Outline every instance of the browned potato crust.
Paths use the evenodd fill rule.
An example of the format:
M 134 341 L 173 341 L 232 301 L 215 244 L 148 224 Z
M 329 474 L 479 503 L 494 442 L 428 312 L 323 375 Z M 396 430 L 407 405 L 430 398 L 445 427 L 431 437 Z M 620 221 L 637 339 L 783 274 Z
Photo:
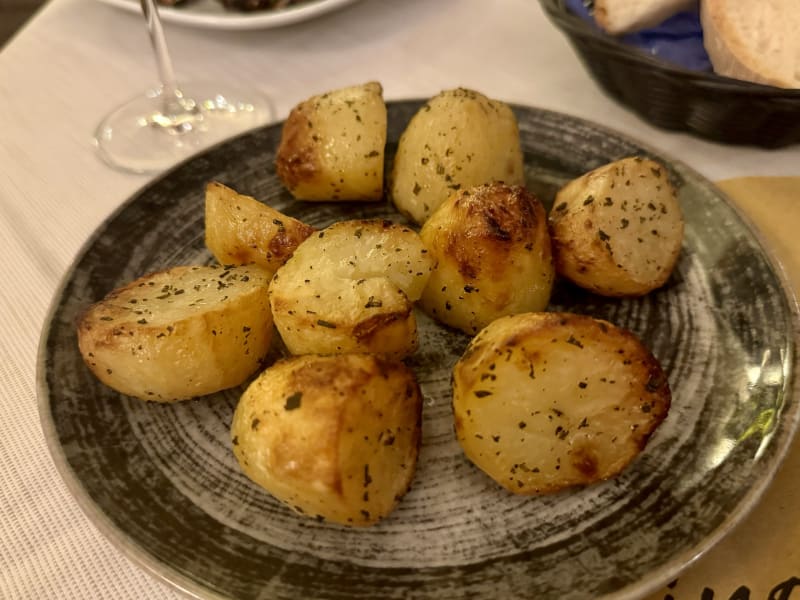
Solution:
M 286 359 L 270 367 L 249 386 L 236 409 L 231 430 L 233 450 L 244 474 L 298 513 L 350 526 L 371 525 L 389 514 L 409 487 L 414 474 L 420 445 L 422 397 L 412 371 L 401 363 L 382 359 L 372 355 L 350 355 L 324 356 L 308 355 Z
M 420 236 L 434 259 L 434 267 L 420 301 L 420 306 L 437 320 L 471 334 L 476 333 L 497 317 L 513 313 L 545 310 L 548 303 L 554 278 L 550 241 L 545 210 L 536 197 L 523 187 L 493 183 L 457 191 L 434 213 L 421 229 Z
M 269 274 L 256 266 L 240 267 L 182 266 L 147 275 L 111 292 L 101 301 L 89 307 L 78 322 L 79 349 L 88 367 L 103 383 L 120 392 L 146 400 L 166 402 L 196 397 L 239 385 L 258 369 L 270 346 L 273 330 L 267 295 Z
M 509 105 L 469 89 L 460 88 L 444 91 L 429 100 L 413 117 L 400 138 L 392 169 L 389 189 L 392 200 L 398 210 L 420 224 L 424 223 L 430 216 L 454 191 L 495 181 L 501 181 L 513 185 L 524 184 L 525 177 L 517 120 Z
M 665 284 L 677 263 L 682 244 L 684 223 L 676 192 L 670 182 L 667 169 L 657 162 L 639 157 L 623 159 L 594 170 L 570 182 L 559 191 L 550 214 L 551 235 L 557 272 L 578 285 L 598 294 L 609 296 L 634 296 L 643 295 Z
M 285 262 L 299 244 L 316 230 L 312 227 L 280 212 L 252 197 L 240 194 L 218 182 L 211 182 L 206 186 L 205 219 L 205 244 L 221 265 L 235 265 L 256 264 L 273 273 Z
M 410 228 L 383 220 L 353 220 L 338 222 L 310 237 L 297 248 L 293 255 L 276 273 L 270 285 L 269 297 L 276 327 L 291 354 L 319 354 L 372 352 L 401 358 L 414 352 L 419 344 L 413 304 L 420 296 L 430 275 L 432 261 L 419 235 Z
M 632 333 L 588 316 L 565 313 L 531 313 L 499 318 L 479 333 L 454 368 L 453 405 L 456 435 L 467 457 L 503 487 L 516 494 L 541 494 L 611 478 L 621 472 L 642 450 L 653 432 L 667 416 L 671 397 L 667 378 L 656 359 Z
M 375 81 L 366 84 L 344 88 L 313 96 L 295 107 L 285 122 L 276 158 L 276 168 L 279 178 L 294 197 L 303 200 L 380 200 L 383 196 L 384 156 L 387 131 L 387 114 L 381 85 Z

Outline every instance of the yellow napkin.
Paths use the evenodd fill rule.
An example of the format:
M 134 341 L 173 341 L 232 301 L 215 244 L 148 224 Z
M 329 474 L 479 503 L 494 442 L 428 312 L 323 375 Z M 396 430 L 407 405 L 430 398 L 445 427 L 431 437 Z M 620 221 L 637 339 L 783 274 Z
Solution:
M 700 558 L 667 587 L 649 596 L 648 600 L 800 600 L 800 435 L 795 440 L 774 481 L 748 517 L 717 545 Z M 779 178 L 744 178 L 721 181 L 717 183 L 761 234 L 764 244 L 783 267 L 792 289 L 800 297 L 800 177 Z

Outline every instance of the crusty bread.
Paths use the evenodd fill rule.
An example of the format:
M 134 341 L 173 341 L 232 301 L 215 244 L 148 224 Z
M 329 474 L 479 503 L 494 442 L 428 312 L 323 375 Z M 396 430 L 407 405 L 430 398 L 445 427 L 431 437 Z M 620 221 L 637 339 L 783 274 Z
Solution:
M 728 0 L 702 0 L 701 5 L 701 19 L 704 32 L 704 43 L 715 72 L 728 77 L 785 88 L 800 88 L 800 5 L 800 0 L 760 0 L 756 1 Z
M 599 26 L 612 35 L 622 34 L 640 30 L 657 25 L 676 13 L 696 6 L 698 0 L 595 0 L 594 9 L 595 18 Z

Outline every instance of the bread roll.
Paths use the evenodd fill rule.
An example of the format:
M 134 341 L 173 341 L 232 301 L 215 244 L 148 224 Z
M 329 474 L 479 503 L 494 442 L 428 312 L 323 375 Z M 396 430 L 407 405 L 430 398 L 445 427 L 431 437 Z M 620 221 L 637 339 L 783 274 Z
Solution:
M 704 32 L 704 44 L 716 73 L 729 77 L 784 88 L 800 88 L 800 37 L 797 32 L 800 28 L 800 3 L 796 0 L 747 1 L 737 0 L 704 0 L 701 4 L 701 20 Z
M 680 11 L 689 9 L 697 4 L 697 0 L 595 0 L 594 9 L 595 18 L 599 26 L 612 35 L 617 35 L 636 31 L 657 25 Z

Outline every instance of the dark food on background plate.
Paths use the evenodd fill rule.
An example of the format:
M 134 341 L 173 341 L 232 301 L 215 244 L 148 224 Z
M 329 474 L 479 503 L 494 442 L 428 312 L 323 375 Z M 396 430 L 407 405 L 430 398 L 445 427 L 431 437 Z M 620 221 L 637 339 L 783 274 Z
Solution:
M 305 0 L 220 0 L 225 7 L 245 11 L 250 11 L 265 10 L 280 9 L 303 2 Z
M 217 0 L 226 8 L 249 12 L 249 11 L 270 10 L 275 10 L 280 9 L 310 1 L 311 0 Z M 169 6 L 187 5 L 191 4 L 191 0 L 157 0 L 160 5 Z

